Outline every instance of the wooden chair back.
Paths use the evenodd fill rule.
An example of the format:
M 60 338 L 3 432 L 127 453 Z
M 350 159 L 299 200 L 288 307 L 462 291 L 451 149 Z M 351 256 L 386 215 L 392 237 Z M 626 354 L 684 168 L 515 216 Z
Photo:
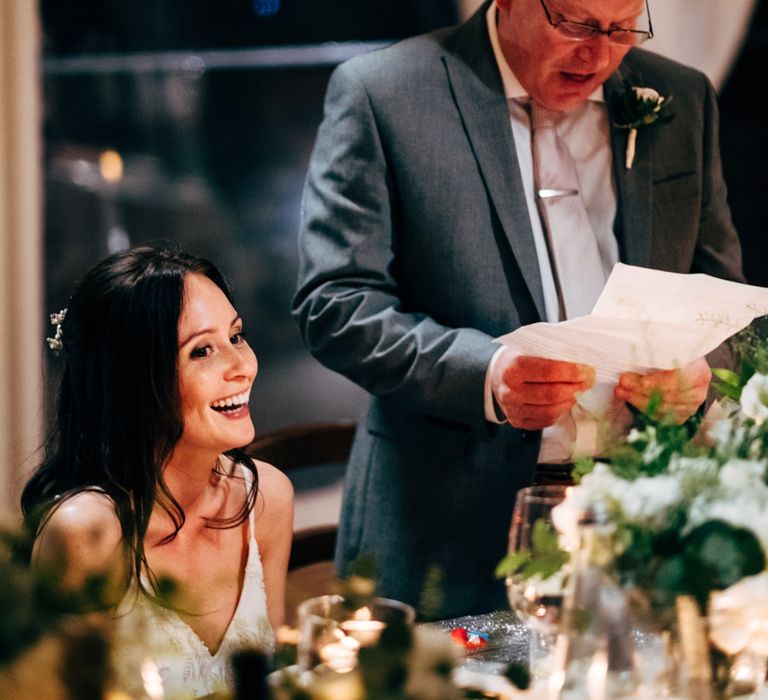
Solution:
M 256 437 L 245 450 L 252 458 L 270 462 L 290 476 L 296 470 L 335 464 L 347 464 L 356 425 L 350 421 L 325 422 L 286 427 Z M 337 526 L 333 524 L 299 530 L 294 533 L 289 571 L 316 563 L 332 560 L 336 541 Z

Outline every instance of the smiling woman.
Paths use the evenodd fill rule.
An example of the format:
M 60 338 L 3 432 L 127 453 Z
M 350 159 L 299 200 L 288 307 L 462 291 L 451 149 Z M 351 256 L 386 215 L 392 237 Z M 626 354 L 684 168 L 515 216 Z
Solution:
M 81 587 L 91 576 L 106 574 L 116 582 L 117 658 L 133 659 L 136 645 L 152 650 L 167 695 L 203 696 L 226 688 L 229 682 L 228 657 L 243 646 L 271 649 L 274 628 L 282 622 L 284 584 L 292 527 L 292 492 L 289 480 L 269 464 L 253 461 L 241 450 L 255 435 L 247 401 L 258 367 L 224 278 L 210 262 L 181 253 L 144 247 L 115 254 L 94 267 L 77 287 L 66 310 L 56 316 L 57 326 L 51 345 L 65 360 L 56 421 L 45 459 L 25 488 L 21 503 L 28 524 L 37 534 L 32 563 L 58 570 L 65 588 Z M 123 689 L 134 692 L 140 680 L 135 664 L 124 663 Z M 176 583 L 173 601 L 164 600 L 159 582 L 167 578 Z
M 249 443 L 255 436 L 248 405 L 250 389 L 257 372 L 256 357 L 245 339 L 242 320 L 220 288 L 208 278 L 200 274 L 189 274 L 185 283 L 185 302 L 179 323 L 180 348 L 178 366 L 180 403 L 184 427 L 182 438 L 172 458 L 180 463 L 189 462 L 190 456 L 179 451 L 212 450 L 214 458 L 220 451 Z

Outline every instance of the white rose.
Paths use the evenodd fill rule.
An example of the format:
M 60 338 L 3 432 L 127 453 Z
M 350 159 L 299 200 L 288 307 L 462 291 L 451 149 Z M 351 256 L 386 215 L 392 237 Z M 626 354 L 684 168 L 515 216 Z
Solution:
M 749 380 L 742 390 L 740 401 L 743 413 L 754 420 L 758 425 L 762 424 L 768 417 L 768 376 L 761 374 L 754 374 Z
M 654 102 L 653 112 L 656 113 L 660 112 L 662 105 L 665 100 L 655 89 L 646 87 L 634 87 L 634 90 L 637 97 L 642 100 L 649 100 Z
M 641 477 L 632 482 L 626 482 L 625 490 L 620 499 L 620 506 L 626 518 L 632 521 L 644 523 L 656 523 L 664 520 L 668 509 L 680 500 L 680 485 L 677 479 L 673 476 L 661 474 L 654 477 Z
M 552 510 L 552 520 L 554 525 L 558 532 L 558 539 L 560 547 L 568 551 L 573 551 L 578 545 L 578 520 L 581 510 L 581 506 L 577 501 L 578 496 L 569 496 L 564 501 L 556 506 Z
M 663 100 L 655 89 L 647 87 L 634 87 L 635 94 L 639 99 L 646 100 L 651 100 L 656 101 Z
M 707 457 L 684 457 L 676 455 L 670 460 L 669 472 L 678 475 L 685 480 L 692 479 L 697 481 L 707 477 L 715 477 L 718 473 L 718 464 L 715 459 Z
M 686 457 L 674 456 L 670 462 L 668 474 L 678 479 L 681 499 L 689 500 L 701 493 L 706 493 L 719 485 L 719 465 L 715 459 L 704 457 Z
M 596 504 L 616 501 L 622 489 L 627 482 L 616 477 L 604 463 L 597 463 L 591 472 L 582 479 L 579 485 L 569 488 L 565 500 L 552 509 L 552 521 L 558 532 L 560 546 L 567 551 L 573 551 L 578 545 L 579 531 L 578 527 L 579 519 L 583 512 Z
M 719 476 L 719 480 L 722 487 L 728 491 L 739 492 L 743 492 L 752 489 L 762 490 L 765 487 L 763 479 L 765 471 L 765 463 L 761 461 L 752 461 L 748 460 L 734 459 L 725 464 L 721 469 Z
M 708 436 L 715 445 L 723 448 L 728 449 L 733 439 L 734 430 L 735 426 L 729 419 L 722 419 L 712 424 L 708 429 Z

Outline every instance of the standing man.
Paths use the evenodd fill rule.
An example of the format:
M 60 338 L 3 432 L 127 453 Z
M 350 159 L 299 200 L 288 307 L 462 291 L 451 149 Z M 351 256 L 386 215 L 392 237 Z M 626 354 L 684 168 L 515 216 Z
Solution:
M 577 394 L 592 385 L 595 371 L 589 366 L 521 356 L 492 339 L 521 326 L 543 320 L 557 321 L 589 312 L 615 261 L 679 272 L 699 272 L 741 280 L 739 247 L 728 209 L 719 156 L 717 107 L 712 87 L 702 74 L 636 48 L 653 34 L 646 0 L 497 0 L 487 3 L 463 25 L 417 37 L 349 61 L 333 73 L 304 195 L 299 283 L 293 309 L 308 348 L 320 361 L 366 388 L 372 395 L 369 413 L 359 427 L 348 468 L 336 561 L 341 572 L 362 553 L 376 557 L 381 592 L 415 604 L 431 565 L 443 570 L 444 617 L 505 607 L 503 585 L 492 577 L 495 565 L 505 553 L 515 492 L 532 481 L 538 463 L 571 462 L 575 443 L 583 451 L 590 424 L 574 405 Z M 677 372 L 622 375 L 615 396 L 642 409 L 655 388 L 663 391 L 663 408 L 685 421 L 704 400 L 711 375 L 703 358 Z M 674 99 L 676 119 L 640 129 L 631 169 L 624 163 L 628 131 L 614 127 L 605 97 L 621 89 L 624 80 Z

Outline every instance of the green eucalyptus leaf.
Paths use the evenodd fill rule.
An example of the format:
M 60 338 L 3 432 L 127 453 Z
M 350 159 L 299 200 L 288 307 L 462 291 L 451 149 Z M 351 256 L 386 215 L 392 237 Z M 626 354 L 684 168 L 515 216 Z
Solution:
M 712 368 L 711 370 L 712 374 L 726 384 L 730 385 L 730 386 L 739 388 L 742 386 L 740 374 L 725 368 Z
M 527 550 L 520 551 L 511 553 L 504 557 L 499 563 L 496 568 L 495 573 L 496 578 L 503 578 L 518 574 L 523 567 L 531 558 L 531 553 Z
M 567 561 L 568 557 L 564 554 L 558 555 L 538 555 L 526 564 L 521 572 L 522 577 L 526 579 L 534 576 L 538 576 L 542 579 L 546 579 L 558 572 Z
M 741 396 L 742 387 L 735 387 L 729 384 L 721 382 L 714 382 L 712 385 L 714 389 L 724 396 L 738 402 Z
M 557 535 L 550 523 L 543 519 L 535 520 L 532 533 L 532 542 L 534 551 L 538 554 L 547 554 L 560 551 Z
M 538 520 L 534 523 L 531 538 L 532 550 L 522 550 L 508 554 L 496 567 L 496 578 L 502 578 L 508 576 L 519 576 L 525 579 L 535 576 L 543 578 L 548 578 L 561 569 L 564 564 L 568 561 L 569 555 L 560 548 L 557 534 L 551 524 L 544 520 Z

